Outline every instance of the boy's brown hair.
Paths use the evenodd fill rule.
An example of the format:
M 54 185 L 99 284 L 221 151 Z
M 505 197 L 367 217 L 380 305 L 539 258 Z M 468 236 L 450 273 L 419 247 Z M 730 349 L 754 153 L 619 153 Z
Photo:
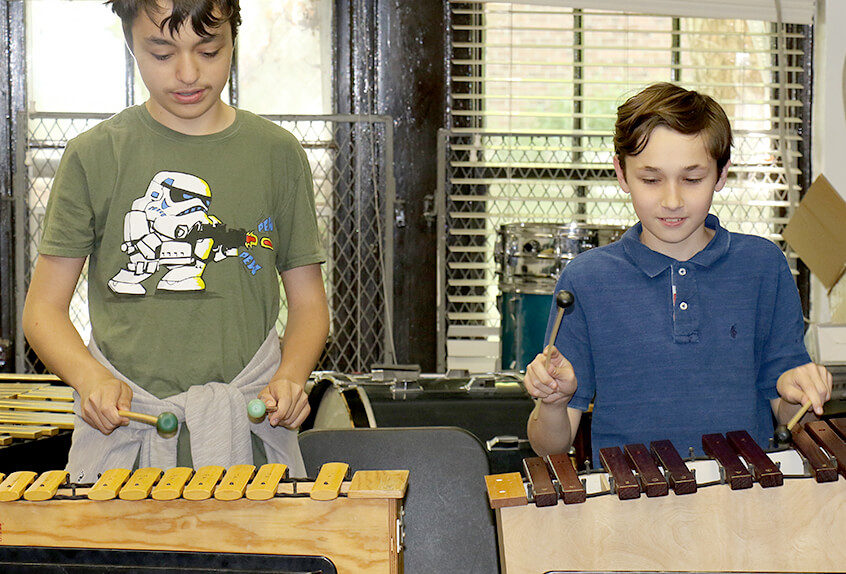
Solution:
M 718 174 L 729 161 L 732 142 L 731 126 L 723 108 L 712 97 L 665 82 L 651 85 L 618 107 L 614 138 L 615 151 L 624 169 L 626 156 L 635 156 L 645 148 L 654 129 L 659 126 L 664 126 L 683 134 L 689 135 L 701 133 L 708 152 L 717 162 Z
M 172 12 L 161 21 L 162 32 L 167 27 L 171 35 L 175 35 L 182 25 L 190 22 L 193 30 L 197 35 L 204 37 L 211 35 L 210 29 L 215 28 L 227 22 L 231 25 L 233 43 L 237 34 L 237 30 L 241 23 L 239 0 L 170 0 L 173 6 Z M 132 38 L 131 29 L 136 18 L 142 10 L 154 20 L 165 12 L 162 0 L 106 0 L 106 4 L 111 4 L 112 11 L 120 17 L 127 45 L 132 49 Z

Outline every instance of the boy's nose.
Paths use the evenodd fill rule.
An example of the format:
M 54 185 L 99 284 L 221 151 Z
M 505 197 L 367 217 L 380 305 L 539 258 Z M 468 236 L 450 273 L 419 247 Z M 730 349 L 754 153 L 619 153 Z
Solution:
M 674 183 L 668 183 L 662 196 L 661 202 L 661 206 L 667 209 L 677 209 L 683 206 L 684 204 L 679 187 Z
M 178 80 L 186 85 L 190 85 L 196 82 L 199 78 L 199 68 L 194 58 L 190 55 L 184 55 L 179 58 L 176 73 Z

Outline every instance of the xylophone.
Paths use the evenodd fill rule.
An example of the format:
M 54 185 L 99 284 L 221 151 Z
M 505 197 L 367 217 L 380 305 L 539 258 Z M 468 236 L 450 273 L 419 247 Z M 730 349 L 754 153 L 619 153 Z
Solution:
M 257 469 L 251 465 L 237 465 L 226 469 L 219 467 L 156 469 L 109 469 L 92 485 L 68 484 L 66 471 L 49 471 L 39 475 L 26 471 L 12 473 L 0 482 L 0 555 L 4 546 L 174 551 L 319 556 L 326 556 L 340 572 L 393 573 L 402 572 L 401 512 L 409 475 L 407 470 L 357 471 L 350 481 L 345 480 L 349 469 L 346 463 L 325 463 L 314 480 L 287 479 L 286 465 L 266 464 Z
M 604 471 L 578 474 L 566 454 L 524 459 L 523 472 L 486 476 L 489 501 L 496 511 L 502 569 L 506 574 L 573 571 L 842 572 L 846 566 L 846 548 L 840 543 L 846 535 L 846 489 L 837 474 L 846 476 L 846 418 L 808 423 L 794 428 L 794 447 L 765 453 L 744 430 L 702 436 L 703 449 L 709 458 L 683 460 L 669 440 L 600 450 Z
M 41 471 L 64 465 L 70 445 L 74 417 L 72 413 L 73 389 L 60 384 L 59 379 L 51 375 L 0 374 L 0 472 L 7 473 L 17 469 Z

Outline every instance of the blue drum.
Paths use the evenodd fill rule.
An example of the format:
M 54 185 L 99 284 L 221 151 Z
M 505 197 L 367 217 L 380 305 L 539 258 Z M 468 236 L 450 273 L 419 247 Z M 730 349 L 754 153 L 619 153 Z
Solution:
M 625 232 L 625 227 L 606 225 L 531 223 L 517 223 L 500 226 L 496 257 L 498 264 L 500 294 L 497 299 L 501 320 L 501 367 L 505 370 L 523 370 L 546 345 L 544 338 L 548 319 L 553 302 L 553 293 L 558 276 L 569 261 L 585 250 L 615 241 Z

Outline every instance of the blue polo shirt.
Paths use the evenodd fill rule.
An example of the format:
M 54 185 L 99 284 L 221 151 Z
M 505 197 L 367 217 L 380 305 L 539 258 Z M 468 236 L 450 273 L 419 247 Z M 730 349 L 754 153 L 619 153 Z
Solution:
M 701 456 L 701 435 L 745 429 L 765 448 L 773 431 L 771 400 L 777 397 L 776 380 L 786 370 L 810 362 L 803 340 L 803 318 L 797 289 L 782 251 L 766 238 L 727 232 L 714 215 L 708 215 L 706 225 L 716 231 L 708 245 L 688 261 L 679 261 L 652 250 L 640 242 L 641 224 L 633 226 L 615 243 L 582 253 L 565 267 L 555 289 L 572 291 L 576 300 L 564 315 L 555 345 L 573 365 L 579 386 L 568 406 L 585 412 L 593 399 L 591 434 L 594 465 L 598 465 L 599 448 L 670 439 L 684 457 L 691 446 Z M 547 329 L 547 341 L 558 309 L 552 308 Z

